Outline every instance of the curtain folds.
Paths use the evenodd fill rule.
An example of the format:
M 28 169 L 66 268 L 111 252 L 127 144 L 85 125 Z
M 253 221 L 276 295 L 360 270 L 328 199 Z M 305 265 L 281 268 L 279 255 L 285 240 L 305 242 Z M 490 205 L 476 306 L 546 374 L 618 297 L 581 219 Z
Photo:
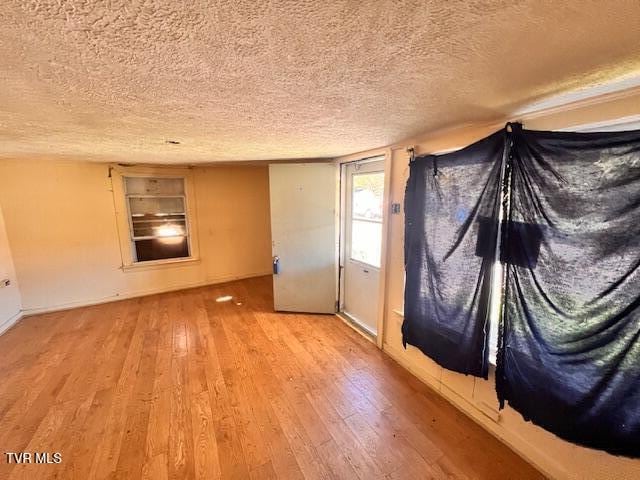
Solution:
M 505 132 L 500 131 L 458 152 L 436 156 L 431 155 L 418 157 L 410 163 L 410 173 L 405 196 L 405 269 L 406 273 L 404 321 L 402 327 L 403 343 L 414 345 L 445 368 L 462 373 L 488 378 L 489 297 L 492 271 L 496 250 L 496 226 L 498 220 L 502 165 L 505 145 Z
M 502 405 L 506 401 L 524 417 L 565 439 L 616 454 L 640 457 L 640 131 L 609 133 L 570 133 L 529 131 L 515 128 L 513 134 L 509 223 L 503 242 L 508 268 L 502 332 L 496 377 L 498 396 Z
M 506 266 L 495 383 L 501 407 L 507 403 L 525 418 L 567 440 L 620 455 L 640 457 L 640 131 L 605 133 L 575 133 L 528 131 L 515 124 L 458 152 L 439 156 L 421 156 L 411 162 L 405 198 L 405 318 L 402 328 L 404 346 L 411 343 L 446 369 L 487 378 L 488 366 L 488 341 L 491 275 L 496 256 L 501 190 L 509 192 L 500 242 L 500 259 Z

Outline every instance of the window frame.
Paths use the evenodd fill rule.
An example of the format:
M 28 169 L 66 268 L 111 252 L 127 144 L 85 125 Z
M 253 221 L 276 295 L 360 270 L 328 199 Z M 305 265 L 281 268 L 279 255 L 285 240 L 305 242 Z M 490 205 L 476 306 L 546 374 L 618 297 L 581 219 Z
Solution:
M 380 225 L 382 236 L 384 235 L 384 198 L 381 207 L 381 218 L 379 221 L 355 216 L 353 205 L 355 193 L 353 178 L 357 176 L 381 174 L 384 180 L 385 172 L 384 170 L 375 169 L 370 171 L 362 171 L 358 170 L 351 174 L 350 184 L 351 188 L 350 197 L 350 207 L 351 213 L 350 218 L 345 220 L 349 221 L 350 225 L 349 226 L 347 250 L 348 248 L 347 256 L 348 260 L 376 270 L 380 270 L 383 262 L 382 259 L 382 244 L 378 265 L 371 264 L 363 260 L 359 259 L 353 257 L 353 225 L 354 221 L 361 221 Z
M 155 268 L 183 265 L 200 261 L 197 228 L 197 220 L 193 172 L 191 168 L 129 166 L 111 165 L 110 170 L 111 182 L 116 218 L 122 263 L 120 267 L 124 270 Z M 125 181 L 127 177 L 150 178 L 181 178 L 184 183 L 184 193 L 167 196 L 184 198 L 186 237 L 190 256 L 155 260 L 137 261 L 137 256 L 134 244 L 134 234 L 129 201 L 129 196 L 126 191 Z M 135 197 L 140 197 L 140 195 L 131 195 Z

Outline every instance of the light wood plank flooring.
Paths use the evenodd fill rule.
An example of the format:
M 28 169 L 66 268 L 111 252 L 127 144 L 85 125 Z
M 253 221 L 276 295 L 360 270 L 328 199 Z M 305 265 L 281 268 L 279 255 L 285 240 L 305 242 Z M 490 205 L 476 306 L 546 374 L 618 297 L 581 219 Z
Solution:
M 204 479 L 337 478 L 346 479 L 509 478 L 522 480 L 542 477 L 538 472 L 334 316 L 272 313 L 271 277 L 265 277 L 26 318 L 0 338 L 0 478 L 123 479 Z M 61 452 L 62 464 L 8 464 L 4 452 Z M 217 296 L 233 295 L 233 302 L 216 303 Z

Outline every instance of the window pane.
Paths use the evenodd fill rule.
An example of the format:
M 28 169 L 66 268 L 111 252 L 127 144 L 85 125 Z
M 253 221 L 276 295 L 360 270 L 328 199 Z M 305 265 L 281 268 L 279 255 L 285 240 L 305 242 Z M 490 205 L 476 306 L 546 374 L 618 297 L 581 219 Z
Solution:
M 382 231 L 382 224 L 376 222 L 353 220 L 351 232 L 351 259 L 359 261 L 376 267 L 380 266 Z
M 180 214 L 184 215 L 185 211 L 184 201 L 184 197 L 129 197 L 130 209 L 132 216 L 150 216 L 161 217 L 173 214 Z
M 186 226 L 186 221 L 184 216 L 173 216 L 167 219 L 148 218 L 147 216 L 142 217 L 132 217 L 133 235 L 135 237 L 142 237 L 153 236 L 162 237 L 181 236 L 186 235 L 187 231 Z
M 159 178 L 137 177 L 125 177 L 125 186 L 126 194 L 131 195 L 183 195 L 185 191 L 183 178 Z
M 384 186 L 384 172 L 376 172 L 374 173 L 353 174 L 352 179 L 352 217 L 357 218 L 382 221 L 382 209 Z
M 140 262 L 165 259 L 178 258 L 184 258 L 189 257 L 189 253 L 187 237 L 167 237 L 158 239 L 138 240 L 134 242 L 136 253 L 137 261 Z
M 164 237 L 186 235 L 187 231 L 186 224 L 186 217 L 184 213 L 184 199 L 181 197 L 129 197 L 130 210 L 132 215 L 133 237 L 157 236 Z

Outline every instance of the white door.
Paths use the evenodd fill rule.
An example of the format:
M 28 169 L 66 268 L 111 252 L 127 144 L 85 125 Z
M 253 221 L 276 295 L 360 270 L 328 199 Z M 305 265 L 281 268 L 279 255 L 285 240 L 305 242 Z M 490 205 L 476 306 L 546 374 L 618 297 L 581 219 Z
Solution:
M 343 237 L 342 266 L 341 311 L 372 335 L 377 335 L 377 317 L 379 301 L 379 285 L 381 258 L 384 184 L 384 162 L 380 160 L 366 163 L 351 163 L 343 165 Z
M 337 294 L 336 282 L 337 272 L 337 197 L 338 169 L 335 164 L 316 163 L 312 164 L 274 164 L 269 166 L 272 240 L 272 251 L 274 259 L 278 259 L 278 272 L 273 274 L 274 308 L 278 311 L 322 313 L 335 313 Z

